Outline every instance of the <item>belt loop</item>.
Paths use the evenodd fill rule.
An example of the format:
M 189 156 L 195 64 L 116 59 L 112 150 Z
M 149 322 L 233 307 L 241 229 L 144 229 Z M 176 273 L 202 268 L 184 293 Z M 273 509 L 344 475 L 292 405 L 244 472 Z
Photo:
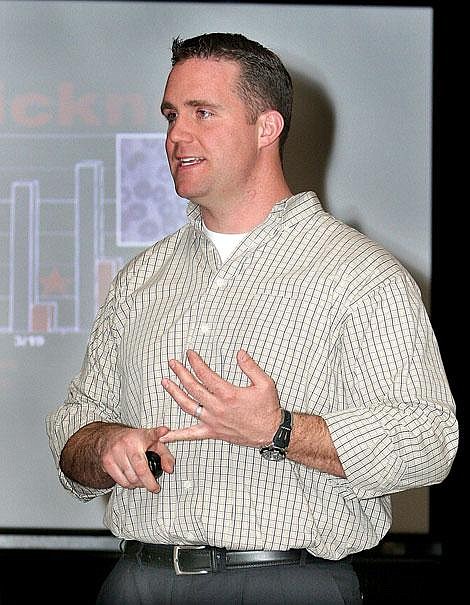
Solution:
M 122 539 L 119 546 L 121 553 L 136 559 L 137 561 L 141 562 L 141 554 L 144 547 L 144 543 L 134 540 L 130 540 Z
M 212 548 L 211 551 L 211 564 L 213 571 L 226 571 L 226 548 Z
M 301 549 L 300 554 L 299 566 L 303 567 L 306 563 L 307 553 L 306 549 Z
M 136 553 L 136 560 L 140 563 L 138 564 L 142 564 L 143 562 L 142 558 L 144 554 L 144 543 L 142 542 L 137 542 L 138 546 Z

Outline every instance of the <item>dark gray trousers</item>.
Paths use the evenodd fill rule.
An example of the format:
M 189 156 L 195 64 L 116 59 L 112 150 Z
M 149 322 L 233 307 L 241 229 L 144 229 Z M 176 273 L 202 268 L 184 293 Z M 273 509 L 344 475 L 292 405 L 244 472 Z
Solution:
M 173 570 L 160 568 L 142 563 L 136 559 L 130 559 L 122 556 L 103 584 L 97 600 L 97 605 L 199 605 L 203 604 L 220 605 L 360 605 L 362 601 L 358 579 L 350 561 L 319 561 L 302 566 L 294 565 L 281 565 L 270 567 L 235 570 L 199 575 L 177 576 Z

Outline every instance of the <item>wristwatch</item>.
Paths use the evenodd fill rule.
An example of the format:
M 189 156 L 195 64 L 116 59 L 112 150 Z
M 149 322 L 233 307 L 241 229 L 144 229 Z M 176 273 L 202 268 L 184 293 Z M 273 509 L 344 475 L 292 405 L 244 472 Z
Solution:
M 290 411 L 287 410 L 283 410 L 283 417 L 280 425 L 274 436 L 271 444 L 260 449 L 261 456 L 267 460 L 276 461 L 285 460 L 287 449 L 289 445 L 292 427 L 292 416 Z

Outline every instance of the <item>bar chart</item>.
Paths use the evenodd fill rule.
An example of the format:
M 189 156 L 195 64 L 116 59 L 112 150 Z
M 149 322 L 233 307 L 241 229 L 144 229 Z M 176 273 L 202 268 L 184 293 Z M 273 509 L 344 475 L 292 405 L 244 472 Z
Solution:
M 40 139 L 39 143 L 47 150 L 44 159 L 50 158 L 51 164 L 36 167 L 38 175 L 34 175 L 34 166 L 28 168 L 26 175 L 21 175 L 21 166 L 3 166 L 3 184 L 10 194 L 0 201 L 0 333 L 31 334 L 83 332 L 87 330 L 99 306 L 103 302 L 112 279 L 120 267 L 135 253 L 179 228 L 186 221 L 186 202 L 176 194 L 166 160 L 164 148 L 164 135 L 160 133 L 129 133 L 100 138 L 100 153 L 104 158 L 88 159 L 79 155 L 91 151 L 96 143 L 92 136 L 74 139 L 73 135 Z M 67 142 L 67 159 L 58 166 L 57 155 Z M 38 141 L 11 139 L 12 145 L 38 145 Z M 71 173 L 66 180 L 62 175 L 60 188 L 53 189 L 58 182 L 57 172 L 67 172 Z M 107 145 L 107 153 L 103 153 L 103 140 Z M 69 151 L 77 148 L 77 158 Z M 69 185 L 69 191 L 64 191 L 64 183 Z

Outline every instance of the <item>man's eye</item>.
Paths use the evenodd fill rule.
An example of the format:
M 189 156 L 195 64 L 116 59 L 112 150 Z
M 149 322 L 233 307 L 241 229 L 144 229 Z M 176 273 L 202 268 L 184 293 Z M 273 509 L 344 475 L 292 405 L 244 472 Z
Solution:
M 176 112 L 167 112 L 165 115 L 166 120 L 170 123 L 174 122 L 176 118 L 177 115 Z
M 197 115 L 202 119 L 206 119 L 214 115 L 213 114 L 213 113 L 208 110 L 203 109 L 199 109 L 198 111 L 197 109 Z

